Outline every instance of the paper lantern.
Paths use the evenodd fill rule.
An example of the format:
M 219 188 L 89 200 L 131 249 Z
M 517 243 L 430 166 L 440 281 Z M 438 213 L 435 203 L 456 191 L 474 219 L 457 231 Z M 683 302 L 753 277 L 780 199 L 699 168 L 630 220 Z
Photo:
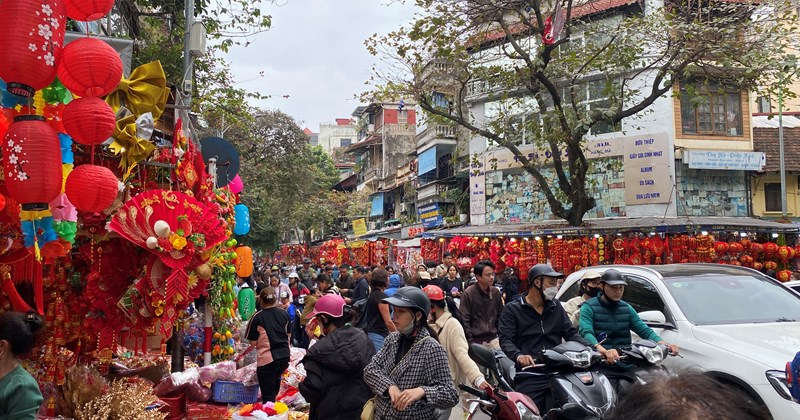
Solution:
M 253 271 L 253 266 L 252 249 L 247 246 L 241 246 L 237 247 L 235 251 L 237 255 L 236 266 L 236 270 L 237 276 L 244 278 L 252 275 Z
M 57 197 L 61 190 L 61 156 L 60 143 L 56 132 L 48 125 L 43 117 L 34 115 L 17 116 L 5 134 L 3 145 L 3 167 L 6 184 L 10 196 L 22 205 L 22 209 L 27 211 L 44 210 L 48 209 L 48 203 Z
M 756 261 L 752 263 L 752 268 L 756 270 L 761 271 L 763 268 L 763 264 L 760 262 Z
M 774 261 L 766 261 L 765 263 L 764 261 L 763 267 L 767 270 L 773 270 L 777 269 L 777 263 Z
M 776 273 L 776 277 L 779 281 L 784 282 L 788 282 L 791 278 L 792 272 L 789 270 L 782 270 Z
M 235 215 L 235 220 L 234 233 L 237 235 L 245 235 L 249 233 L 250 229 L 250 220 L 249 209 L 246 205 L 242 204 L 238 204 L 234 207 Z
M 715 251 L 719 254 L 723 254 L 727 252 L 729 248 L 729 244 L 726 242 L 721 242 L 721 241 L 716 243 L 714 247 Z
M 88 22 L 96 20 L 108 14 L 114 4 L 114 0 L 64 0 L 67 16 L 75 20 L 83 22 Z
M 768 242 L 763 244 L 763 248 L 764 252 L 768 255 L 773 255 L 777 253 L 779 248 L 777 244 L 772 242 Z
M 68 199 L 78 210 L 89 212 L 100 212 L 106 209 L 114 201 L 117 196 L 118 188 L 118 180 L 111 170 L 102 166 L 90 165 L 82 165 L 75 168 L 67 178 L 65 191 Z
M 99 98 L 93 97 L 85 97 L 83 98 L 75 99 L 65 106 L 62 117 L 65 130 L 73 140 L 81 144 L 88 145 L 94 145 L 102 143 L 108 139 L 113 135 L 116 124 L 116 120 L 115 115 L 112 109 L 106 102 Z
M 36 91 L 47 87 L 54 79 L 62 52 L 66 23 L 66 14 L 63 4 L 58 0 L 17 0 L 13 1 L 0 1 L 0 37 L 4 46 L 0 49 L 0 76 L 7 84 L 7 90 L 14 95 L 32 97 Z
M 743 252 L 744 248 L 742 244 L 737 242 L 733 242 L 729 244 L 729 252 L 734 255 L 737 255 Z
M 228 186 L 228 187 L 233 194 L 238 194 L 243 191 L 243 182 L 238 173 L 231 181 Z
M 63 85 L 74 94 L 83 97 L 101 97 L 109 94 L 118 86 L 122 79 L 123 66 L 119 54 L 108 44 L 96 38 L 82 38 L 68 44 L 64 49 L 58 69 L 58 76 Z
M 778 250 L 777 254 L 779 258 L 783 261 L 786 261 L 794 257 L 795 251 L 793 247 L 790 247 L 785 245 L 779 247 Z
M 751 253 L 755 255 L 761 254 L 763 252 L 764 248 L 762 244 L 754 242 L 752 242 L 749 247 Z

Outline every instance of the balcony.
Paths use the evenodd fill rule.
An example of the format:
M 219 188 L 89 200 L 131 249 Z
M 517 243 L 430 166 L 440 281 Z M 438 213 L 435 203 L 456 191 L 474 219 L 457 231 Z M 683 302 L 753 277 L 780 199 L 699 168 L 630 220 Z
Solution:
M 417 149 L 421 149 L 428 145 L 439 144 L 447 144 L 455 146 L 457 142 L 456 127 L 452 125 L 440 124 L 435 124 L 429 126 L 423 131 L 417 135 Z
M 382 168 L 371 167 L 366 169 L 365 169 L 358 173 L 358 182 L 363 183 L 372 182 L 370 181 L 382 179 L 383 175 Z
M 418 204 L 424 200 L 427 202 L 451 202 L 443 198 L 444 193 L 452 187 L 448 184 L 437 182 L 433 182 L 417 188 L 417 200 Z

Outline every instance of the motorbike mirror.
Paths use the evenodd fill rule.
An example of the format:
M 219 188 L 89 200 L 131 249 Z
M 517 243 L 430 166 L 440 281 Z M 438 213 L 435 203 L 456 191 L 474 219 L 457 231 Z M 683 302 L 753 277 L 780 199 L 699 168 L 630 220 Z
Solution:
M 474 343 L 470 345 L 468 351 L 468 355 L 477 363 L 483 367 L 491 369 L 496 369 L 496 365 L 494 351 L 483 345 Z

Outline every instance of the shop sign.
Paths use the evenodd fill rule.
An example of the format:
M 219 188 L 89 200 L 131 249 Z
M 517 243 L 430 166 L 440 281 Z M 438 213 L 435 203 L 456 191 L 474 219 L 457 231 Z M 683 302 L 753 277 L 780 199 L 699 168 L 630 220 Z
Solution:
M 405 226 L 401 228 L 401 239 L 411 239 L 422 235 L 423 232 L 425 232 L 425 228 L 420 224 L 416 224 L 418 225 Z
M 424 228 L 432 228 L 440 226 L 443 224 L 443 220 L 438 203 L 434 203 L 418 208 L 418 213 L 421 221 Z
M 690 169 L 726 170 L 759 171 L 763 170 L 766 163 L 766 155 L 762 152 L 713 151 L 690 150 L 685 152 L 683 162 L 688 164 Z
M 672 164 L 669 139 L 666 134 L 648 134 L 626 137 L 624 139 L 624 151 L 625 199 L 626 205 L 634 205 L 664 203 L 669 203 L 672 197 L 670 193 L 673 187 L 671 163 Z
M 352 223 L 353 227 L 354 235 L 357 237 L 363 236 L 367 234 L 366 221 L 363 217 L 358 219 L 354 219 Z

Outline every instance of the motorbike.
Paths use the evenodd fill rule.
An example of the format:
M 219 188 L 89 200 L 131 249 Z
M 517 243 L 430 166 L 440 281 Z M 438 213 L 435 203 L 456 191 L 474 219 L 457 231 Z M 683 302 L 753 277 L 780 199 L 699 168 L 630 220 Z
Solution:
M 530 403 L 531 419 L 601 419 L 610 414 L 616 404 L 616 395 L 609 381 L 603 374 L 590 369 L 602 360 L 602 356 L 591 348 L 576 342 L 567 342 L 553 348 L 542 351 L 539 359 L 535 361 L 535 372 L 515 372 L 514 363 L 504 355 L 498 354 L 483 346 L 472 344 L 469 349 L 469 355 L 479 365 L 488 369 L 500 389 L 507 394 L 513 391 L 514 378 L 529 374 L 548 375 L 551 393 L 550 406 L 554 407 L 546 413 L 541 413 L 541 408 Z M 479 396 L 480 406 L 483 411 L 492 413 L 491 408 L 498 409 L 496 400 L 490 398 L 482 400 Z
M 620 354 L 620 361 L 626 366 L 622 367 L 608 366 L 601 369 L 611 382 L 619 396 L 623 396 L 635 384 L 647 384 L 651 377 L 668 374 L 667 368 L 661 364 L 671 354 L 668 346 L 650 340 L 642 339 L 618 350 Z

